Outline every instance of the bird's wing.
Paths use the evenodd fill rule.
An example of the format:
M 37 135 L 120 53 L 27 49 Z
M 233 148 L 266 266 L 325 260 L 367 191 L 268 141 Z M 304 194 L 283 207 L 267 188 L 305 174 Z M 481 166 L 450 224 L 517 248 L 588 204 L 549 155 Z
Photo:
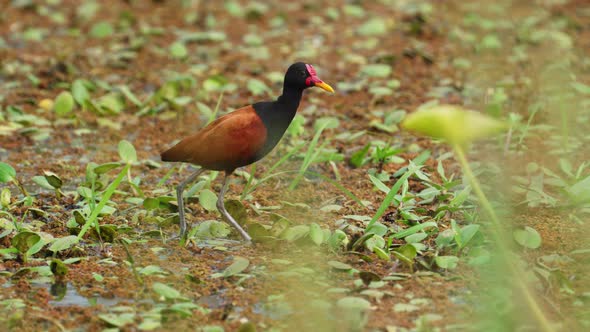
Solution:
M 189 162 L 212 170 L 232 170 L 238 167 L 246 165 L 253 161 L 257 153 L 265 144 L 267 136 L 267 130 L 262 121 L 252 106 L 246 106 L 219 118 L 195 134 L 184 139 L 161 155 L 163 161 Z

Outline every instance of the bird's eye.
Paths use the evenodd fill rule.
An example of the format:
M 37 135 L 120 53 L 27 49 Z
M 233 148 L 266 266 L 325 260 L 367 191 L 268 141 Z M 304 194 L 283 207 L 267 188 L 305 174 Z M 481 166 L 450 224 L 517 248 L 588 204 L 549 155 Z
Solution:
M 305 78 L 307 75 L 306 71 L 305 70 L 301 70 L 300 73 L 301 77 Z

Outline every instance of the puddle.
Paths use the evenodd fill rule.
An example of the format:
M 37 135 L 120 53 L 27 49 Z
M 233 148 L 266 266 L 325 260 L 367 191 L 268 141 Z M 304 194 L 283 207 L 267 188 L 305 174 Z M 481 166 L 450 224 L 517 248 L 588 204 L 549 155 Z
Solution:
M 255 304 L 253 308 L 253 312 L 267 317 L 273 320 L 281 320 L 285 319 L 290 316 L 293 312 L 292 308 L 288 303 L 282 302 L 260 302 Z
M 69 283 L 55 283 L 53 284 L 49 283 L 35 284 L 36 287 L 41 288 L 46 288 L 53 297 L 49 302 L 50 305 L 58 307 L 77 306 L 87 307 L 96 305 L 113 306 L 123 300 L 118 298 L 106 298 L 98 296 L 94 297 L 87 297 L 80 295 L 72 284 L 68 282 Z
M 223 295 L 223 293 L 216 293 L 218 294 L 214 294 L 200 297 L 197 303 L 200 305 L 206 306 L 210 309 L 218 309 L 224 307 L 230 303 Z

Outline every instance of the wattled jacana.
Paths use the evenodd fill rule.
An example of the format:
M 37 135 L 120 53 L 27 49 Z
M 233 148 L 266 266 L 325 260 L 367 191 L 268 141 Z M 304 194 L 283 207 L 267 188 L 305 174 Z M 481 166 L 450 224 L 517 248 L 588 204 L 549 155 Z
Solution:
M 316 86 L 330 92 L 334 92 L 331 86 L 319 79 L 314 68 L 308 64 L 297 62 L 290 66 L 285 75 L 282 95 L 275 101 L 266 101 L 243 107 L 219 118 L 202 129 L 195 134 L 185 138 L 171 148 L 162 153 L 161 157 L 163 161 L 192 163 L 201 167 L 178 185 L 177 190 L 177 196 L 180 225 L 180 236 L 184 237 L 186 233 L 186 224 L 184 213 L 183 193 L 185 186 L 193 181 L 205 170 L 225 171 L 225 175 L 223 185 L 218 197 L 217 208 L 227 220 L 240 234 L 246 241 L 250 241 L 251 237 L 234 219 L 226 210 L 224 204 L 224 195 L 227 189 L 229 176 L 233 173 L 236 168 L 251 164 L 259 160 L 269 153 L 277 144 L 284 134 L 296 113 L 304 90 L 310 87 Z

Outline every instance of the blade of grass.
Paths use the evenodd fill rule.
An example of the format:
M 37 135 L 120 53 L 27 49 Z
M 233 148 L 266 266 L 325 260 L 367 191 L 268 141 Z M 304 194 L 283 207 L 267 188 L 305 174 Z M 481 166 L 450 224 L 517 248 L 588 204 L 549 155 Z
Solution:
M 318 177 L 330 183 L 340 190 L 347 196 L 363 207 L 367 208 L 367 206 L 355 195 L 341 184 L 335 180 L 332 179 L 322 174 L 307 170 L 306 173 L 307 174 L 313 175 Z
M 176 168 L 176 166 L 173 166 L 164 176 L 157 184 L 156 187 L 159 187 L 163 185 L 171 176 L 175 170 Z
M 209 118 L 207 124 L 209 124 L 215 120 L 220 107 L 224 92 L 222 91 L 218 99 L 217 103 L 213 112 Z
M 112 183 L 108 186 L 106 190 L 102 196 L 101 200 L 92 211 L 91 215 L 88 218 L 79 233 L 77 238 L 82 238 L 89 229 L 96 221 L 100 212 L 104 207 L 119 185 L 127 173 L 127 172 L 131 165 L 130 164 L 126 164 Z
M 301 180 L 305 172 L 310 165 L 314 155 L 315 155 L 315 148 L 319 140 L 321 134 L 328 124 L 327 121 L 317 130 L 312 140 L 309 145 L 302 164 L 298 174 L 295 178 L 291 183 L 288 190 L 293 190 L 298 184 Z
M 292 149 L 280 159 L 272 166 L 261 176 L 261 180 L 257 181 L 254 185 L 250 186 L 247 184 L 243 191 L 241 197 L 241 201 L 248 195 L 255 190 L 258 186 L 274 176 L 272 172 L 302 148 L 303 148 L 304 144 L 300 144 Z M 279 172 L 278 174 L 283 174 L 286 172 Z M 289 174 L 293 171 L 288 171 Z
M 255 177 L 256 169 L 256 163 L 255 163 L 251 166 L 250 170 L 249 177 L 245 185 L 240 198 L 242 200 L 245 198 L 244 193 L 248 191 Z
M 392 238 L 397 239 L 405 238 L 405 237 L 416 233 L 426 228 L 433 227 L 437 227 L 437 223 L 432 221 L 431 222 L 427 222 L 413 226 L 392 235 Z
M 382 202 L 377 211 L 370 221 L 367 225 L 365 229 L 369 229 L 385 212 L 390 205 L 398 191 L 401 187 L 405 181 L 421 167 L 416 166 L 410 161 L 407 172 L 403 174 L 389 191 Z

